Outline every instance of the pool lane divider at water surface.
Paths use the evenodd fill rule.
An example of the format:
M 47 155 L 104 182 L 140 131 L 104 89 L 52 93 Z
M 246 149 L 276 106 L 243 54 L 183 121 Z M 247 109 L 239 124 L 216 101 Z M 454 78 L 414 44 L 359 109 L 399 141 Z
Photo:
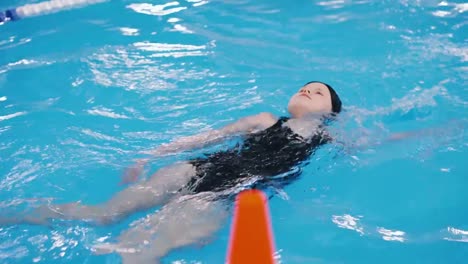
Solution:
M 21 6 L 15 8 L 11 8 L 4 11 L 0 11 L 0 23 L 3 23 L 11 21 L 16 21 L 25 18 L 42 15 L 54 13 L 65 10 L 82 7 L 94 4 L 101 3 L 109 1 L 110 0 L 52 0 L 33 4 L 29 4 Z
M 263 192 L 259 190 L 246 190 L 237 195 L 234 214 L 232 222 L 226 264 L 246 264 L 250 263 L 263 264 L 274 264 L 274 241 L 271 226 L 268 204 L 268 200 Z

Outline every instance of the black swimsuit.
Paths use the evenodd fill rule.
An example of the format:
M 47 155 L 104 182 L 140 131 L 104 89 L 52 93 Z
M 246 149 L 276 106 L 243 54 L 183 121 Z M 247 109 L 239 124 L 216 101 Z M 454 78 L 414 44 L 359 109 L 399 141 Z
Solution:
M 292 131 L 289 127 L 282 125 L 290 118 L 282 117 L 272 126 L 266 129 L 248 136 L 244 141 L 242 145 L 238 145 L 234 148 L 227 151 L 213 153 L 208 156 L 188 161 L 196 167 L 197 175 L 191 179 L 188 185 L 190 191 L 194 193 L 209 191 L 223 191 L 245 182 L 250 179 L 257 179 L 257 183 L 263 183 L 270 182 L 274 179 L 281 181 L 290 180 L 299 176 L 300 169 L 293 170 L 303 162 L 306 161 L 316 148 L 321 145 L 326 143 L 329 139 L 321 128 L 311 139 L 305 139 Z M 280 178 L 274 177 L 282 174 L 288 174 Z

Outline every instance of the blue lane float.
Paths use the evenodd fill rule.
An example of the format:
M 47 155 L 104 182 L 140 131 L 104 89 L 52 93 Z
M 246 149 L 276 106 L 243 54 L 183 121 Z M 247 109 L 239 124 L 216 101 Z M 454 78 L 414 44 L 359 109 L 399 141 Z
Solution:
M 47 1 L 33 4 L 29 4 L 22 6 L 10 9 L 4 11 L 0 11 L 0 23 L 11 21 L 16 21 L 24 18 L 54 13 L 65 10 L 72 9 L 98 3 L 106 2 L 109 0 L 50 0 L 52 1 Z
M 8 9 L 8 10 L 1 12 L 0 13 L 0 23 L 10 21 L 15 21 L 20 19 L 16 11 L 16 9 Z

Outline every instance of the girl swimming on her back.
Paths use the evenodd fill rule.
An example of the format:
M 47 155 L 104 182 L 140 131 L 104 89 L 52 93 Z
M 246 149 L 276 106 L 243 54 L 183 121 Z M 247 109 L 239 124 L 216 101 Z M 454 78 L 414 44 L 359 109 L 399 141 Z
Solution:
M 226 206 L 229 206 L 230 197 L 241 188 L 263 187 L 273 183 L 284 184 L 299 176 L 301 166 L 317 148 L 331 140 L 326 130 L 326 121 L 341 111 L 341 101 L 333 88 L 323 82 L 309 82 L 291 97 L 288 106 L 290 117 L 277 118 L 269 113 L 263 113 L 243 118 L 220 129 L 178 139 L 150 152 L 156 156 L 208 146 L 235 135 L 243 135 L 243 142 L 233 148 L 175 164 L 160 169 L 149 178 L 132 185 L 113 196 L 109 201 L 99 205 L 84 205 L 76 203 L 43 206 L 30 215 L 20 221 L 42 223 L 51 218 L 88 220 L 97 223 L 109 223 L 123 218 L 134 212 L 162 205 L 160 210 L 136 223 L 120 235 L 116 243 L 96 245 L 95 250 L 100 253 L 116 252 L 123 256 L 123 263 L 155 263 L 173 249 L 192 244 L 209 237 L 220 228 L 227 213 Z M 147 161 L 141 161 L 129 171 L 127 176 L 136 176 Z

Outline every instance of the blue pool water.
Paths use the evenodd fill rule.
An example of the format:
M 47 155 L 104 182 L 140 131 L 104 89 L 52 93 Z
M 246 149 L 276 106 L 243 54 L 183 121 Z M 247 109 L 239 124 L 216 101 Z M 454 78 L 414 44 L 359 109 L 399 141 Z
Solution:
M 270 202 L 278 261 L 286 263 L 468 263 L 468 181 L 467 156 L 468 52 L 467 25 L 468 4 L 460 1 L 410 0 L 386 1 L 280 1 L 254 0 L 231 1 L 209 0 L 157 1 L 117 0 L 68 11 L 25 19 L 0 25 L 0 212 L 54 201 L 59 203 L 80 200 L 84 203 L 101 203 L 122 188 L 119 184 L 121 174 L 143 150 L 148 150 L 174 138 L 221 126 L 244 116 L 267 110 L 278 116 L 286 114 L 287 99 L 308 80 L 322 80 L 334 86 L 343 100 L 344 112 L 331 129 L 338 141 L 319 150 L 305 169 L 302 178 L 278 193 Z M 98 227 L 76 222 L 47 227 L 24 225 L 0 227 L 0 263 L 120 263 L 118 255 L 95 256 L 89 248 L 96 240 L 115 237 L 133 221 L 149 213 L 144 211 L 114 226 Z M 207 245 L 186 248 L 171 253 L 162 263 L 223 263 L 230 229 L 227 224 Z M 394 133 L 420 130 L 420 135 L 393 142 L 384 141 Z M 186 157 L 182 154 L 153 162 L 152 170 Z M 0 10 L 39 1 L 1 1 Z

